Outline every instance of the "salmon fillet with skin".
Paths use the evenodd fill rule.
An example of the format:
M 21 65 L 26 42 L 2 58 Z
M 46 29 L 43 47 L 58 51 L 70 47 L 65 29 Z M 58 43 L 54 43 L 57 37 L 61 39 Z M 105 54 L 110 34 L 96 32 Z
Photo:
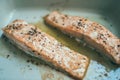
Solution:
M 65 33 L 78 39 L 81 39 L 86 42 L 91 46 L 101 53 L 102 53 L 109 57 L 113 62 L 120 65 L 120 39 L 118 38 L 114 35 L 107 29 L 104 26 L 97 23 L 84 18 L 83 17 L 73 16 L 68 15 L 60 13 L 56 11 L 53 11 L 53 12 L 46 16 L 45 16 L 44 20 L 45 18 L 45 23 L 46 23 L 60 30 Z
M 27 23 L 26 21 L 20 20 L 16 20 L 6 26 L 3 30 L 4 35 L 14 44 L 20 48 L 22 50 L 26 52 L 26 53 L 41 59 L 41 60 L 45 60 L 44 61 L 51 64 L 60 70 L 64 71 L 62 72 L 67 72 L 68 74 L 76 79 L 83 79 L 87 70 L 89 63 L 89 59 L 85 56 L 74 51 L 65 46 L 60 43 L 54 38 L 47 34 L 43 32 L 38 28 L 32 25 Z

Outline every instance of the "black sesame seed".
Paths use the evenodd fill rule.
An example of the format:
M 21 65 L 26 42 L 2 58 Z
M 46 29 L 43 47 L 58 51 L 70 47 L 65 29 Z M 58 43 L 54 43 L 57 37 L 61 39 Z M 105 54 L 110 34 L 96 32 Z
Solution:
M 108 76 L 107 72 L 106 74 L 105 72 L 104 76 Z
M 82 19 L 79 19 L 79 21 L 82 21 Z
M 40 34 L 41 34 L 41 32 L 37 32 Z
M 34 30 L 32 27 L 31 30 Z
M 105 36 L 102 34 L 100 34 L 100 36 Z
M 87 21 L 87 19 L 83 20 L 86 21 Z
M 34 32 L 30 31 L 29 30 L 28 34 L 33 35 L 34 35 Z
M 106 41 L 104 41 L 102 42 L 106 44 Z
M 14 25 L 13 28 L 14 29 L 15 29 Z
M 80 65 L 80 63 L 76 64 L 79 65 Z
M 37 52 L 33 50 L 32 52 Z
M 83 58 L 83 60 L 86 60 L 86 58 Z
M 37 31 L 38 30 L 34 29 L 34 32 L 37 33 Z
M 51 51 L 54 52 L 54 50 Z
M 9 58 L 10 55 L 5 56 L 8 58 Z
M 37 63 L 36 61 L 36 65 L 40 65 Z
M 14 28 L 18 30 L 18 27 L 16 27 Z
M 30 60 L 27 60 L 27 62 L 30 62 Z
M 68 17 L 66 14 L 65 17 Z
M 107 34 L 108 37 L 111 37 L 109 36 L 111 35 Z
M 12 25 L 15 26 L 15 24 Z
M 80 22 L 78 22 L 78 26 L 82 26 L 82 23 Z
M 120 47 L 120 45 L 117 45 L 117 47 Z
M 35 33 L 37 33 L 37 28 L 33 29 L 35 28 L 31 28 L 31 30 Z

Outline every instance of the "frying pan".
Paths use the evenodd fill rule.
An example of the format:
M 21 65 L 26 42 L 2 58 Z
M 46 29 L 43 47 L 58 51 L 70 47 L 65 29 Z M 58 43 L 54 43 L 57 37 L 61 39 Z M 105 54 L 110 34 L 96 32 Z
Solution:
M 55 10 L 62 12 L 62 13 L 72 15 L 85 17 L 86 18 L 99 23 L 103 25 L 107 28 L 114 34 L 118 37 L 120 37 L 120 13 L 120 4 L 119 6 L 120 1 L 116 0 L 0 0 L 0 28 L 2 28 L 12 21 L 16 19 L 22 19 L 37 26 L 43 31 L 54 37 L 59 41 L 70 48 L 82 54 L 87 56 L 91 59 L 89 67 L 85 77 L 84 76 L 84 80 L 120 80 L 120 67 L 117 65 L 113 63 L 108 59 L 99 53 L 94 50 L 90 49 L 89 47 L 85 46 L 81 43 L 76 42 L 74 38 L 71 38 L 65 35 L 58 30 L 55 29 L 49 26 L 46 26 L 44 23 L 43 17 L 51 12 Z M 48 66 L 43 62 L 40 61 L 40 60 L 30 56 L 25 53 L 17 48 L 8 41 L 2 34 L 2 30 L 0 30 L 0 80 L 73 80 L 72 78 Z

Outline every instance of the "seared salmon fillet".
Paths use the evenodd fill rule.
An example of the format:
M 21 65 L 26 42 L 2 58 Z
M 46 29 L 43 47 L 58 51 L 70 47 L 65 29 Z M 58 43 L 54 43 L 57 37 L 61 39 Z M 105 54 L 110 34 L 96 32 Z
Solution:
M 69 75 L 75 78 L 76 79 L 83 79 L 84 76 L 87 70 L 89 63 L 89 59 L 85 56 L 74 51 L 65 46 L 59 42 L 54 38 L 44 32 L 43 32 L 38 28 L 33 25 L 27 23 L 26 21 L 22 20 L 16 20 L 6 26 L 3 30 L 4 35 L 14 44 L 19 48 L 29 54 L 38 58 L 39 58 L 44 61 L 50 64 L 51 64 L 57 68 L 61 70 L 66 72 Z
M 89 20 L 82 17 L 76 16 L 72 16 L 60 13 L 61 12 L 54 11 L 53 12 L 46 16 L 45 16 L 44 20 L 45 18 L 45 23 L 51 25 L 51 26 L 56 28 L 60 30 L 66 34 L 74 37 L 78 39 L 82 40 L 94 48 L 99 52 L 106 55 L 107 56 L 115 63 L 118 64 L 120 64 L 120 39 L 114 35 L 106 28 L 102 25 L 95 22 Z

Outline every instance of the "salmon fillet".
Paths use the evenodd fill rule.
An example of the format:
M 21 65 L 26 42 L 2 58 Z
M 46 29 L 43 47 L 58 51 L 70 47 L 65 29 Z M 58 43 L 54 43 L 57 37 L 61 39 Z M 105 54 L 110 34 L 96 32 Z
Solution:
M 42 60 L 48 63 L 53 65 L 54 67 L 66 72 L 69 75 L 75 78 L 76 79 L 83 79 L 87 70 L 89 63 L 89 59 L 85 56 L 74 51 L 65 46 L 59 42 L 54 38 L 47 34 L 43 32 L 38 28 L 32 25 L 27 23 L 26 21 L 20 20 L 16 20 L 6 26 L 3 30 L 4 35 L 14 44 L 20 48 L 22 50 L 26 52 L 26 53 L 41 59 Z
M 76 16 L 72 16 L 60 13 L 56 11 L 53 11 L 53 12 L 46 16 L 45 16 L 44 20 L 45 18 L 45 23 L 46 23 L 60 30 L 66 34 L 74 37 L 85 42 L 94 48 L 99 52 L 109 57 L 109 59 L 111 59 L 114 63 L 119 64 L 120 64 L 120 39 L 114 35 L 107 29 L 102 25 L 95 22 L 89 20 L 82 17 Z

